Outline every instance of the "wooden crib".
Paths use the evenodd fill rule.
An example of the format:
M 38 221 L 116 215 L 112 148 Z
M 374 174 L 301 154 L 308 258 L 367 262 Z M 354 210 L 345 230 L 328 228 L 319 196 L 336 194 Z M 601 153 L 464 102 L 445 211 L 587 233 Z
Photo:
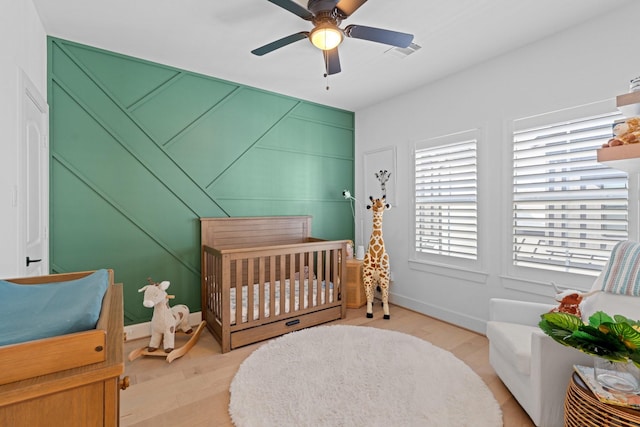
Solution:
M 202 315 L 208 328 L 221 345 L 223 352 L 300 329 L 343 318 L 346 312 L 346 240 L 326 241 L 310 237 L 311 216 L 279 216 L 274 217 L 220 218 L 201 218 L 202 272 L 201 286 L 202 294 Z

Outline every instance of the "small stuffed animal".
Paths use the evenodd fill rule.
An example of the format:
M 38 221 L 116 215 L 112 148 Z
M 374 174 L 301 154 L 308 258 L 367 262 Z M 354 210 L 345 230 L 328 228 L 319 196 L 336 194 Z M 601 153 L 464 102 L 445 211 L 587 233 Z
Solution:
M 578 317 L 582 317 L 582 310 L 581 306 L 587 297 L 599 292 L 596 289 L 589 292 L 582 292 L 570 289 L 562 291 L 558 288 L 554 282 L 550 283 L 554 287 L 556 294 L 555 298 L 559 303 L 558 307 L 553 308 L 550 312 L 561 312 L 574 315 Z
M 170 281 L 164 281 L 160 283 L 155 283 L 149 278 L 149 284 L 138 290 L 138 292 L 144 292 L 143 305 L 148 308 L 154 308 L 151 324 L 151 336 L 148 348 L 149 352 L 156 351 L 162 340 L 165 353 L 169 353 L 174 349 L 175 335 L 175 331 L 177 327 L 189 335 L 193 331 L 188 321 L 189 315 L 189 310 L 187 306 L 180 304 L 170 308 L 168 302 L 169 297 L 165 290 L 170 286 Z
M 614 137 L 610 139 L 607 143 L 603 144 L 603 148 L 629 144 L 640 143 L 640 117 L 632 117 L 621 123 L 616 124 L 613 129 Z
M 559 306 L 551 310 L 551 312 L 559 312 L 571 314 L 581 318 L 581 313 L 580 304 L 583 299 L 583 294 L 577 291 L 571 290 L 567 290 L 556 295 L 556 301 L 559 301 Z

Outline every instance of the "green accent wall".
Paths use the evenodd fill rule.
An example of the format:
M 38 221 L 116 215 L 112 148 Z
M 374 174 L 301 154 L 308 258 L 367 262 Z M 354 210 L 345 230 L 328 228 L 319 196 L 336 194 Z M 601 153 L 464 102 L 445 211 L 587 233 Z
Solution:
M 177 295 L 172 304 L 186 303 L 192 311 L 200 311 L 200 218 L 276 215 L 313 215 L 312 235 L 327 239 L 353 239 L 354 229 L 350 205 L 341 196 L 342 189 L 354 189 L 354 114 L 349 112 L 55 38 L 48 38 L 48 99 L 50 107 L 50 256 L 52 273 L 114 268 L 116 281 L 124 284 L 125 324 L 149 321 L 153 310 L 144 308 L 138 290 L 148 279 L 172 281 L 168 292 Z

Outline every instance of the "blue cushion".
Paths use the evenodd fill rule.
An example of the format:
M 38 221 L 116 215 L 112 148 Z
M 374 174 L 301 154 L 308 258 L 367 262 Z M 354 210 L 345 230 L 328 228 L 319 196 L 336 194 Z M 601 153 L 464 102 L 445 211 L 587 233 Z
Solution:
M 0 281 L 0 345 L 12 344 L 88 330 L 95 329 L 100 313 L 103 297 L 109 285 L 108 270 L 102 269 L 80 279 L 65 282 L 31 285 L 20 285 L 6 281 Z

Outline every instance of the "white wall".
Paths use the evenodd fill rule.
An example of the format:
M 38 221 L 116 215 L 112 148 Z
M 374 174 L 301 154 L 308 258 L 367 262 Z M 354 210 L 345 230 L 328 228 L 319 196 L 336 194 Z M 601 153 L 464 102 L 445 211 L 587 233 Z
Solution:
M 18 227 L 17 208 L 15 204 L 15 195 L 18 173 L 17 165 L 19 129 L 18 121 L 19 105 L 19 76 L 22 69 L 46 100 L 46 33 L 34 6 L 31 0 L 3 1 L 0 17 L 0 184 L 0 277 L 16 277 L 18 270 L 18 261 L 17 245 Z
M 510 210 L 508 194 L 511 177 L 511 142 L 507 126 L 510 120 L 609 99 L 615 110 L 615 96 L 627 92 L 630 79 L 640 75 L 640 57 L 637 53 L 637 32 L 633 25 L 624 25 L 630 16 L 640 16 L 640 1 L 630 6 L 482 64 L 391 100 L 356 112 L 356 198 L 365 201 L 369 195 L 363 194 L 364 152 L 395 145 L 397 152 L 397 207 L 385 213 L 383 228 L 386 248 L 390 256 L 394 282 L 391 288 L 391 301 L 414 310 L 484 333 L 489 298 L 495 296 L 551 302 L 553 292 L 547 284 L 520 283 L 520 287 L 531 288 L 531 292 L 516 291 L 511 285 L 519 279 L 508 278 L 506 274 L 510 253 Z M 426 272 L 411 268 L 409 261 L 410 247 L 413 241 L 412 216 L 413 169 L 411 156 L 413 145 L 416 141 L 479 127 L 484 130 L 486 137 L 479 146 L 479 225 L 480 251 L 486 255 L 479 276 L 455 271 L 450 278 L 446 270 L 425 266 Z M 370 231 L 371 215 L 365 212 L 365 239 Z M 480 282 L 469 280 L 470 276 L 481 277 Z M 561 275 L 557 281 L 563 283 Z

